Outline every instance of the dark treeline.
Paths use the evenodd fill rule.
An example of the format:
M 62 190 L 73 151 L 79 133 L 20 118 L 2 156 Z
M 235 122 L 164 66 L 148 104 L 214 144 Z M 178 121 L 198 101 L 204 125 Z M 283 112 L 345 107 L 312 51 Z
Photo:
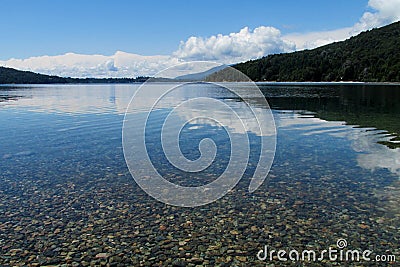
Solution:
M 145 82 L 150 77 L 124 78 L 76 78 L 53 76 L 45 75 L 32 72 L 28 71 L 22 71 L 10 68 L 0 67 L 0 84 L 49 84 L 88 83 L 124 83 Z
M 400 21 L 387 26 L 364 32 L 347 40 L 330 44 L 311 50 L 307 50 L 290 53 L 271 55 L 260 59 L 234 65 L 233 67 L 247 75 L 254 81 L 312 81 L 316 82 L 321 81 L 353 81 L 376 82 L 400 82 Z M 211 75 L 208 80 L 220 80 L 221 76 L 225 81 L 234 80 L 234 78 L 229 79 L 229 70 L 225 69 Z

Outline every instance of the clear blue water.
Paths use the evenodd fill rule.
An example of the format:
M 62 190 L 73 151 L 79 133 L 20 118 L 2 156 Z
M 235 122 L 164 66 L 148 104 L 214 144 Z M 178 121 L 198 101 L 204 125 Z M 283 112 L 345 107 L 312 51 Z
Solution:
M 168 266 L 174 260 L 189 261 L 196 257 L 206 265 L 264 265 L 256 259 L 256 252 L 264 246 L 304 248 L 308 246 L 324 249 L 335 243 L 338 238 L 346 238 L 352 248 L 370 248 L 376 253 L 399 254 L 400 222 L 400 156 L 399 139 L 400 90 L 399 86 L 355 85 L 297 85 L 261 84 L 260 88 L 271 106 L 277 128 L 277 147 L 274 162 L 269 175 L 262 186 L 253 193 L 248 193 L 247 188 L 259 154 L 259 139 L 255 133 L 250 133 L 251 157 L 244 177 L 233 191 L 214 203 L 196 208 L 178 208 L 163 204 L 146 195 L 135 183 L 130 175 L 123 156 L 121 135 L 124 114 L 131 97 L 139 85 L 84 85 L 0 86 L 0 214 L 0 265 L 52 264 L 111 261 L 112 257 L 120 257 L 123 264 L 140 265 L 146 263 Z M 192 160 L 200 156 L 197 146 L 201 139 L 209 137 L 215 141 L 218 151 L 215 163 L 201 175 L 186 174 L 170 165 L 162 153 L 159 134 L 163 119 L 170 109 L 166 107 L 155 111 L 150 119 L 147 135 L 152 159 L 163 175 L 182 185 L 201 185 L 214 179 L 225 169 L 230 151 L 226 132 L 215 125 L 197 122 L 184 128 L 180 140 L 183 155 Z M 214 97 L 223 101 L 241 102 L 223 89 L 195 84 L 183 95 L 176 95 L 174 101 L 180 101 L 196 96 Z M 96 257 L 99 253 L 108 253 L 106 258 Z M 138 116 L 142 116 L 140 107 L 135 107 Z M 238 84 L 242 89 L 246 91 L 246 84 Z M 253 99 L 253 105 L 257 107 L 258 99 Z

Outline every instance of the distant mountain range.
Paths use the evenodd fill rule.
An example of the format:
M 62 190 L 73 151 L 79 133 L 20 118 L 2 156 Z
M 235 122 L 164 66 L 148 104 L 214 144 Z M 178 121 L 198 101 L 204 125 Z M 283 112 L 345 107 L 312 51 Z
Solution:
M 253 81 L 296 81 L 300 82 L 309 81 L 313 82 L 326 81 L 353 81 L 376 82 L 400 82 L 400 21 L 380 28 L 364 32 L 347 40 L 330 44 L 314 49 L 281 54 L 270 55 L 259 59 L 233 65 L 234 68 L 244 73 Z M 0 67 L 0 84 L 41 84 L 64 83 L 122 83 L 143 82 L 150 77 L 124 78 L 70 78 L 46 75 L 4 67 Z M 228 81 L 236 81 L 237 75 L 229 68 L 216 67 L 203 72 L 176 77 L 174 80 L 187 80 Z M 160 81 L 171 81 L 170 79 L 156 78 Z
M 247 75 L 252 81 L 296 81 L 300 82 L 309 81 L 313 82 L 328 81 L 352 81 L 375 82 L 400 82 L 400 21 L 386 26 L 364 32 L 356 36 L 341 42 L 337 42 L 314 49 L 282 54 L 271 55 L 258 59 L 234 65 L 233 67 Z M 227 68 L 207 76 L 208 81 L 234 81 L 233 72 Z
M 227 66 L 225 65 L 220 65 L 222 66 L 217 66 L 210 69 L 209 70 L 197 73 L 189 74 L 176 77 L 175 76 L 175 80 L 184 80 L 197 81 L 201 81 L 205 79 L 206 79 L 206 77 L 216 72 L 225 68 Z

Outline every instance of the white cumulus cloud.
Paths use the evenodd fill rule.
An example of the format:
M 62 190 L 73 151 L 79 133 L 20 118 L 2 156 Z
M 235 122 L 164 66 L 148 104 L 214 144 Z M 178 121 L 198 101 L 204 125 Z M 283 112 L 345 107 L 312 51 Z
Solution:
M 328 31 L 324 31 L 305 33 L 299 33 L 289 34 L 283 37 L 289 42 L 292 42 L 296 44 L 296 50 L 309 49 L 328 44 L 337 41 L 341 41 L 358 34 L 363 31 L 389 24 L 400 20 L 400 0 L 369 0 L 368 5 L 373 11 L 369 11 L 364 13 L 357 23 L 350 27 Z
M 375 10 L 375 12 L 365 12 L 361 18 L 359 22 L 354 25 L 353 33 L 357 34 L 358 33 L 364 30 L 370 29 L 375 27 L 379 27 L 396 21 L 400 20 L 400 0 L 371 0 L 367 3 L 369 7 Z
M 225 35 L 220 34 L 206 38 L 193 36 L 189 38 L 185 42 L 181 41 L 179 48 L 173 55 L 177 57 L 186 60 L 211 60 L 226 63 L 232 63 L 261 57 L 273 53 L 278 53 L 290 51 L 293 51 L 295 47 L 293 43 L 283 40 L 281 36 L 281 32 L 277 29 L 273 27 L 260 26 L 252 31 L 247 27 L 245 27 L 238 32 L 232 33 Z

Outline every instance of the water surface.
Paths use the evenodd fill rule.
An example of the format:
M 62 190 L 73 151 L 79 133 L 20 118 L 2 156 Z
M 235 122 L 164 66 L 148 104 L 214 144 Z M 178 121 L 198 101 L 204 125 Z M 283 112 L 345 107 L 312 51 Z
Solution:
M 265 266 L 268 262 L 257 260 L 256 253 L 266 245 L 276 249 L 287 248 L 323 250 L 335 245 L 338 238 L 345 238 L 352 249 L 371 249 L 376 254 L 399 254 L 400 222 L 400 147 L 400 87 L 387 85 L 315 84 L 259 84 L 271 107 L 277 128 L 277 148 L 274 163 L 264 184 L 255 193 L 248 193 L 247 188 L 257 160 L 259 139 L 256 132 L 249 132 L 252 153 L 244 177 L 233 191 L 214 203 L 196 208 L 181 208 L 165 205 L 148 196 L 135 184 L 124 162 L 121 140 L 121 129 L 125 111 L 132 95 L 139 85 L 88 85 L 0 86 L 0 195 L 0 265 L 9 265 L 92 264 L 110 264 L 167 266 L 177 264 L 216 266 Z M 218 151 L 215 163 L 201 175 L 189 175 L 173 168 L 162 154 L 160 143 L 160 125 L 172 106 L 167 103 L 152 114 L 147 132 L 152 158 L 162 174 L 172 181 L 186 185 L 201 185 L 214 179 L 225 169 L 230 151 L 226 133 L 221 127 L 206 121 L 196 121 L 184 128 L 181 137 L 182 153 L 191 160 L 200 156 L 197 146 L 200 140 L 209 137 L 215 141 Z M 194 83 L 183 93 L 172 96 L 170 104 L 200 96 L 208 96 L 241 106 L 241 101 L 222 88 Z M 250 103 L 258 108 L 264 108 L 256 97 Z M 138 106 L 133 110 L 137 116 L 142 116 L 142 107 Z M 236 84 L 242 91 L 247 89 L 246 84 Z M 286 265 L 278 261 L 273 261 L 276 266 Z

